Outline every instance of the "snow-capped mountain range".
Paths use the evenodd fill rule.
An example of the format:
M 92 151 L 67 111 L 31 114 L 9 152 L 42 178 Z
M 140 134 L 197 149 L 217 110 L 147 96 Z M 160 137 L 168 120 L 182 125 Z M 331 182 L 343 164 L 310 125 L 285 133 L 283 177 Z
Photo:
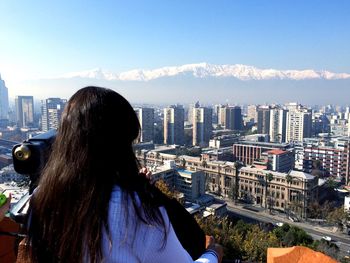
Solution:
M 137 69 L 124 72 L 118 74 L 106 71 L 99 68 L 80 72 L 75 72 L 66 74 L 60 77 L 67 78 L 82 78 L 106 80 L 137 81 L 148 81 L 166 77 L 172 77 L 180 75 L 191 75 L 197 78 L 205 78 L 210 77 L 219 78 L 230 77 L 245 81 L 250 80 L 270 80 L 274 79 L 287 80 L 296 80 L 319 79 L 331 80 L 344 79 L 350 79 L 350 73 L 335 73 L 325 70 L 319 71 L 311 69 L 301 70 L 288 70 L 262 69 L 252 66 L 239 64 L 227 65 L 217 65 L 205 63 L 199 63 L 197 64 L 188 64 L 180 66 L 174 66 L 166 67 L 150 70 Z

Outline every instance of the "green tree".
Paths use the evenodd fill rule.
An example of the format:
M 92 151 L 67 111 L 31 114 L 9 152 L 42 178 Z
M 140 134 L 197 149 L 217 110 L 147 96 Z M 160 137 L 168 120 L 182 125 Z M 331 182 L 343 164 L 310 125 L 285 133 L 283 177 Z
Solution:
M 349 214 L 344 210 L 344 206 L 342 206 L 332 210 L 327 216 L 326 219 L 329 223 L 337 225 L 337 227 L 341 230 L 343 230 L 343 228 L 346 223 L 350 218 L 349 219 Z
M 309 235 L 303 230 L 299 228 L 294 226 L 290 226 L 289 224 L 285 224 L 281 227 L 278 227 L 273 231 L 276 236 L 281 242 L 282 245 L 287 247 L 292 246 L 300 245 L 309 246 L 312 244 L 313 240 L 311 236 Z
M 250 262 L 266 262 L 267 254 L 267 247 L 279 247 L 279 241 L 276 236 L 272 233 L 267 233 L 260 229 L 258 225 L 253 225 L 249 230 L 246 235 L 243 243 L 244 253 L 243 259 Z
M 312 249 L 323 253 L 335 259 L 336 259 L 340 260 L 341 258 L 339 256 L 339 247 L 335 244 L 334 243 L 321 239 L 323 240 L 315 240 L 311 246 Z

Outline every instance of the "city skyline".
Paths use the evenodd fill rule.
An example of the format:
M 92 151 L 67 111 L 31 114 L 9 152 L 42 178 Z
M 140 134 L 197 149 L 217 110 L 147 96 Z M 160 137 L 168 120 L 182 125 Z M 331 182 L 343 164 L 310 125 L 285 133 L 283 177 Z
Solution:
M 181 67 L 188 64 L 229 65 L 245 65 L 259 69 L 274 69 L 278 71 L 295 70 L 310 70 L 349 74 L 350 70 L 348 46 L 350 41 L 348 30 L 350 23 L 348 12 L 350 3 L 346 1 L 327 2 L 311 1 L 288 1 L 284 2 L 276 1 L 223 1 L 219 3 L 208 1 L 200 1 L 166 3 L 159 1 L 131 1 L 126 3 L 115 1 L 84 2 L 80 0 L 73 3 L 67 1 L 49 2 L 32 1 L 28 4 L 5 0 L 0 3 L 2 14 L 0 26 L 0 72 L 9 90 L 9 94 L 12 99 L 17 95 L 32 95 L 41 99 L 49 97 L 69 97 L 82 86 L 91 84 L 110 87 L 120 92 L 133 102 L 158 102 L 168 98 L 174 98 L 166 103 L 185 102 L 192 102 L 197 99 L 195 94 L 202 93 L 198 99 L 204 102 L 220 102 L 220 96 L 240 103 L 287 102 L 287 98 L 296 101 L 291 90 L 300 92 L 298 101 L 305 104 L 324 104 L 333 103 L 346 104 L 346 98 L 349 94 L 350 79 L 306 79 L 301 80 L 287 79 L 258 79 L 250 80 L 210 77 L 203 79 L 192 78 L 187 74 L 158 79 L 152 79 L 146 83 L 133 80 L 124 81 L 87 78 L 71 78 L 56 79 L 71 72 L 78 72 L 99 68 L 114 74 L 120 74 L 138 69 L 151 71 L 167 67 Z M 179 100 L 178 94 L 173 93 L 174 88 L 179 87 L 184 101 Z M 314 97 L 313 93 L 317 93 L 320 103 Z M 332 90 L 332 97 L 328 94 Z

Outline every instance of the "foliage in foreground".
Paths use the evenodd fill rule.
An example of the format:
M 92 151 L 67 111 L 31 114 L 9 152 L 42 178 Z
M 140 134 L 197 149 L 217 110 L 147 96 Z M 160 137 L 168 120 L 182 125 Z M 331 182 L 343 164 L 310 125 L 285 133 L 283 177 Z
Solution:
M 300 245 L 308 247 L 314 250 L 322 252 L 336 259 L 339 249 L 336 245 L 325 241 L 315 241 L 303 230 L 299 228 L 285 224 L 281 227 L 277 227 L 273 231 L 269 231 L 258 225 L 245 223 L 241 220 L 235 223 L 234 223 L 227 218 L 220 218 L 211 217 L 207 218 L 197 218 L 198 222 L 207 235 L 212 235 L 224 248 L 225 259 L 240 259 L 251 262 L 266 262 L 267 256 L 267 248 L 272 247 L 287 247 Z

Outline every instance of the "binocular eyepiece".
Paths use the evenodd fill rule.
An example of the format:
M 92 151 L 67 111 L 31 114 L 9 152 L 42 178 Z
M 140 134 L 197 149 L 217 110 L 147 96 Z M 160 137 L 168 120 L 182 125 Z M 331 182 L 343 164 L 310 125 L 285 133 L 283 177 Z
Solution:
M 31 156 L 31 152 L 30 148 L 26 145 L 18 145 L 20 146 L 16 147 L 13 153 L 13 157 L 20 161 L 24 161 L 28 160 Z

